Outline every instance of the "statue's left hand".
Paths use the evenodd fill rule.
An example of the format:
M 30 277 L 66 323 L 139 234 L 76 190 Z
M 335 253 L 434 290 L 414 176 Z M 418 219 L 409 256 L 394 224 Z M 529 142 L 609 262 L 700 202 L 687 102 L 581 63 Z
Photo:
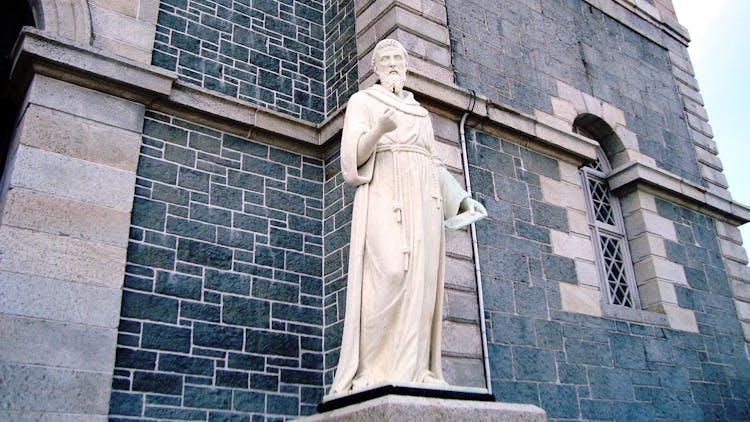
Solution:
M 466 197 L 461 201 L 459 208 L 459 213 L 468 211 L 470 214 L 474 214 L 478 213 L 482 214 L 486 216 L 487 212 L 484 206 L 479 202 L 470 197 Z

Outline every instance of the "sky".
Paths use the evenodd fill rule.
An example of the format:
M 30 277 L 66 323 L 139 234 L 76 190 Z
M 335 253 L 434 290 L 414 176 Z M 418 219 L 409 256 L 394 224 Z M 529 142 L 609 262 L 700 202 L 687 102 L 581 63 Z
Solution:
M 673 0 L 678 21 L 689 30 L 691 41 L 688 49 L 708 115 L 728 183 L 733 200 L 750 207 L 750 0 Z M 750 223 L 746 223 L 740 228 L 747 251 L 750 244 Z

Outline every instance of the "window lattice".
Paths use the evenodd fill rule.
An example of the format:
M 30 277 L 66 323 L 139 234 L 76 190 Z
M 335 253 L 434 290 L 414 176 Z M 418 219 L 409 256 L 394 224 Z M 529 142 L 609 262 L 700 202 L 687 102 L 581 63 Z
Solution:
M 623 243 L 620 239 L 604 235 L 600 235 L 600 240 L 609 295 L 613 304 L 630 307 L 634 307 L 628 279 L 625 268 L 626 263 L 622 251 Z
M 625 235 L 624 226 L 618 205 L 614 200 L 606 180 L 608 169 L 602 159 L 590 164 L 582 169 L 589 200 L 589 216 L 594 236 L 598 244 L 600 267 L 603 279 L 603 284 L 607 292 L 609 303 L 632 308 L 639 307 L 637 294 Z
M 591 194 L 591 199 L 593 206 L 594 216 L 596 220 L 610 225 L 615 225 L 615 221 L 614 212 L 611 201 L 611 196 L 608 185 L 601 180 L 593 178 L 589 178 L 589 186 Z
M 606 173 L 606 170 L 602 164 L 601 160 L 597 160 L 588 164 L 588 167 L 598 172 L 602 173 Z

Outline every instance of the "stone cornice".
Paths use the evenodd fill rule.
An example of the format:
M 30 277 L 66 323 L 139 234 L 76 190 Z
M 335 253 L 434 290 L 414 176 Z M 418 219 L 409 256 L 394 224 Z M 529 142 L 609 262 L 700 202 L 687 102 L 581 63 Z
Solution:
M 494 102 L 486 97 L 476 95 L 472 115 L 472 121 L 482 125 L 482 129 L 492 131 L 493 127 L 513 131 L 526 138 L 532 138 L 524 145 L 536 149 L 541 149 L 559 158 L 568 159 L 581 164 L 596 159 L 596 143 L 589 139 L 570 132 L 563 131 L 539 121 L 533 117 Z M 411 73 L 405 87 L 413 91 L 420 101 L 427 105 L 446 110 L 450 113 L 460 117 L 466 110 L 471 101 L 472 96 L 470 92 L 454 85 L 445 84 L 418 73 Z
M 112 55 L 88 45 L 72 42 L 36 29 L 26 29 L 16 47 L 11 94 L 20 102 L 33 75 L 41 74 L 146 105 L 151 108 L 235 134 L 248 137 L 321 158 L 326 155 L 332 140 L 337 139 L 343 126 L 345 106 L 333 113 L 322 123 L 314 124 L 179 81 L 175 73 Z M 469 122 L 483 130 L 500 135 L 515 134 L 513 140 L 525 146 L 571 162 L 582 164 L 596 158 L 596 143 L 587 138 L 551 126 L 533 117 L 493 102 L 488 98 L 477 96 Z M 642 186 L 736 225 L 750 221 L 750 208 L 715 194 L 661 169 L 638 162 L 632 162 L 616 169 L 610 181 L 614 190 L 636 185 Z M 457 86 L 440 82 L 420 73 L 411 73 L 406 85 L 429 109 L 460 118 L 471 101 L 471 93 Z
M 16 83 L 11 85 L 18 90 L 25 91 L 25 84 L 33 74 L 42 74 L 89 88 L 113 94 L 119 97 L 143 103 L 147 102 L 156 96 L 168 96 L 176 79 L 176 75 L 165 70 L 115 56 L 86 44 L 59 37 L 35 28 L 26 27 L 14 49 L 14 61 L 12 78 Z
M 656 195 L 679 203 L 735 225 L 740 225 L 750 221 L 750 207 L 719 196 L 685 179 L 679 177 L 665 170 L 640 162 L 633 161 L 613 169 L 608 180 L 610 187 L 613 191 L 626 190 L 633 187 L 645 188 Z
M 631 13 L 645 22 L 653 26 L 656 30 L 673 38 L 682 44 L 687 46 L 690 40 L 688 30 L 683 26 L 673 17 L 659 12 L 654 6 L 643 0 L 584 0 L 584 1 L 641 35 L 661 45 L 665 44 L 656 33 L 652 33 L 646 29 L 629 19 L 625 19 L 622 14 L 623 10 Z
M 156 110 L 173 114 L 178 117 L 195 121 L 241 136 L 249 136 L 311 155 L 318 155 L 319 147 L 327 140 L 321 137 L 322 133 L 330 134 L 330 125 L 338 122 L 335 116 L 318 125 L 263 108 L 235 98 L 227 96 L 179 81 L 176 73 L 114 55 L 91 46 L 58 37 L 34 28 L 26 28 L 14 50 L 13 82 L 11 96 L 20 102 L 33 75 L 40 74 L 143 104 Z

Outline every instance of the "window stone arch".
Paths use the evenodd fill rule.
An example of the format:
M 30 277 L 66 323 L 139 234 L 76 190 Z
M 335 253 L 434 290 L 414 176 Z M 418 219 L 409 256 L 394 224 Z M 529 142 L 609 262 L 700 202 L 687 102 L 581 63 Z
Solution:
M 37 27 L 53 35 L 84 43 L 89 44 L 91 40 L 91 19 L 87 0 L 27 0 L 32 9 Z
M 606 304 L 626 307 L 633 309 L 640 309 L 640 299 L 634 273 L 626 229 L 618 197 L 612 194 L 607 181 L 611 171 L 611 162 L 617 160 L 617 155 L 623 152 L 625 148 L 613 129 L 599 117 L 591 114 L 584 114 L 575 119 L 572 130 L 599 143 L 598 159 L 580 168 L 582 183 L 586 195 L 587 211 L 594 249 L 596 251 L 597 265 L 599 269 L 602 294 Z

